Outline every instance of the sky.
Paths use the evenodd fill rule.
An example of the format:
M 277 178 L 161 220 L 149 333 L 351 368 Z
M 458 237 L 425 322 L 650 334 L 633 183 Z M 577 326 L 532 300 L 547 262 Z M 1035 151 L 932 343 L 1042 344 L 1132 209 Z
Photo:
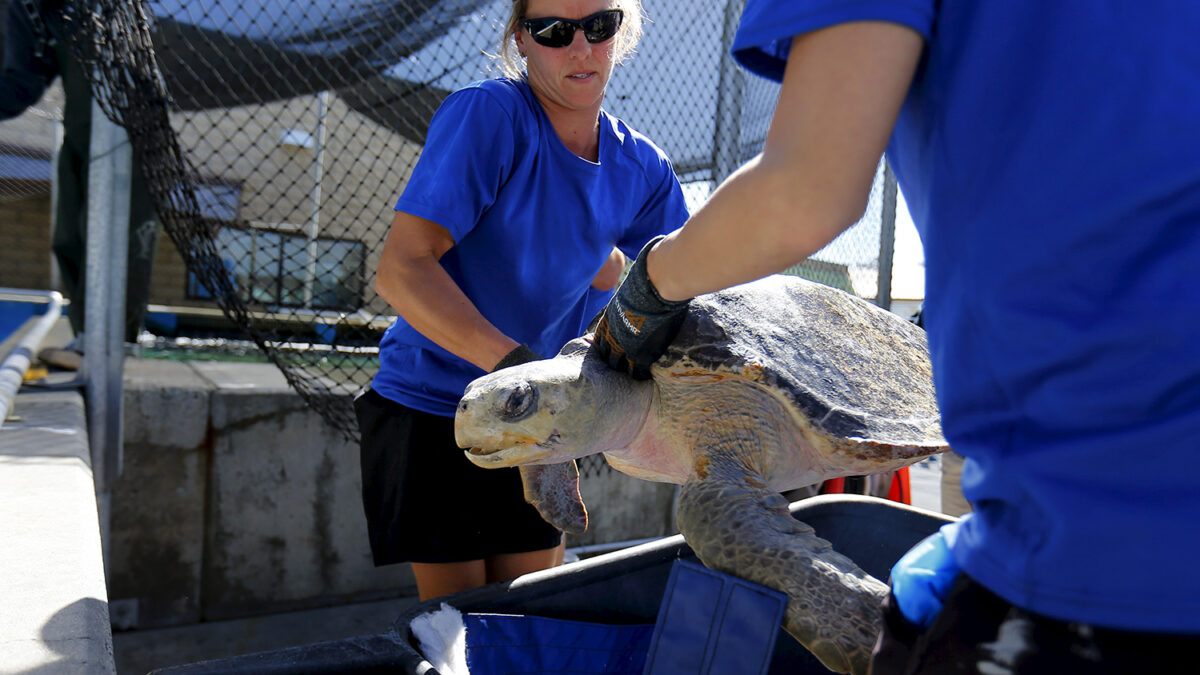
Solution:
M 896 220 L 896 237 L 894 259 L 892 297 L 902 299 L 924 299 L 924 264 L 923 247 L 901 191 L 898 197 Z
M 915 300 L 924 298 L 924 264 L 923 249 L 914 223 L 909 212 L 902 192 L 898 191 L 892 286 L 892 298 L 897 299 Z M 821 258 L 838 262 L 869 262 L 859 259 L 865 250 L 873 256 L 877 248 L 877 241 L 867 241 L 864 237 L 878 238 L 878 228 L 872 232 L 864 230 L 856 240 L 853 236 L 837 241 L 821 252 Z M 711 184 L 703 181 L 684 184 L 685 198 L 691 211 L 695 211 L 709 195 Z

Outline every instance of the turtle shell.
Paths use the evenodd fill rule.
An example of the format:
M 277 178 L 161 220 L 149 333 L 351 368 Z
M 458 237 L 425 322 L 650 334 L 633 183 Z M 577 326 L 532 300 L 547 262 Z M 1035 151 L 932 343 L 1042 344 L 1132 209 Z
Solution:
M 894 446 L 944 446 L 925 332 L 911 322 L 841 290 L 793 276 L 777 275 L 695 298 L 676 338 L 651 371 L 656 380 L 708 374 L 744 378 L 772 390 L 813 427 L 831 437 Z

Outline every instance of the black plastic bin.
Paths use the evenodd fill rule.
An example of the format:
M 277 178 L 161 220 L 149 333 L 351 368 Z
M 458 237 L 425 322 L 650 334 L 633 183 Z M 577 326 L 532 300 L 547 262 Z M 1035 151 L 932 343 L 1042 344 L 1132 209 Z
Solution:
M 155 670 L 160 675 L 192 675 L 200 673 L 351 673 L 382 672 L 430 675 L 437 673 L 418 651 L 408 626 L 415 617 L 439 608 L 442 601 L 464 612 L 510 613 L 607 624 L 654 624 L 674 560 L 696 558 L 679 535 L 564 566 L 415 605 L 401 615 L 388 632 Z M 792 515 L 809 524 L 838 551 L 856 561 L 866 572 L 885 580 L 893 563 L 913 545 L 952 519 L 936 513 L 870 497 L 851 495 L 822 495 L 791 504 Z M 781 628 L 769 672 L 790 675 L 830 672 Z

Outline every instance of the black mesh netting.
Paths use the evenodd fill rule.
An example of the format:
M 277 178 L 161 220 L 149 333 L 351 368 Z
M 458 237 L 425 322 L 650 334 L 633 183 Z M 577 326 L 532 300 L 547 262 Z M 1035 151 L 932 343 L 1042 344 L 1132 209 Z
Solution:
M 471 81 L 500 74 L 488 55 L 495 54 L 509 0 L 76 0 L 67 12 L 72 48 L 91 73 L 93 92 L 105 115 L 126 129 L 166 232 L 187 264 L 187 299 L 215 303 L 316 411 L 351 439 L 357 435 L 348 395 L 369 381 L 375 372 L 378 339 L 396 313 L 372 291 L 372 279 L 394 205 L 419 155 L 428 121 L 446 93 Z M 726 49 L 742 5 L 738 0 L 645 0 L 645 35 L 636 55 L 613 76 L 604 107 L 656 141 L 670 156 L 693 204 L 699 204 L 717 181 L 759 150 L 774 106 L 777 88 L 732 66 Z M 871 297 L 887 290 L 877 283 L 880 257 L 884 205 L 882 182 L 878 180 L 865 218 L 824 251 L 791 271 Z

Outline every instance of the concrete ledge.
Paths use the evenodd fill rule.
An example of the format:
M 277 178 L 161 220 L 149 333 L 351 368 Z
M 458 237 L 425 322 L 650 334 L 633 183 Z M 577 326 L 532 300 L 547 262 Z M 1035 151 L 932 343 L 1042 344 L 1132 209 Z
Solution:
M 83 401 L 79 392 L 21 392 L 15 399 L 11 416 L 0 429 L 0 566 L 0 659 L 6 672 L 115 673 L 98 515 L 87 440 Z

